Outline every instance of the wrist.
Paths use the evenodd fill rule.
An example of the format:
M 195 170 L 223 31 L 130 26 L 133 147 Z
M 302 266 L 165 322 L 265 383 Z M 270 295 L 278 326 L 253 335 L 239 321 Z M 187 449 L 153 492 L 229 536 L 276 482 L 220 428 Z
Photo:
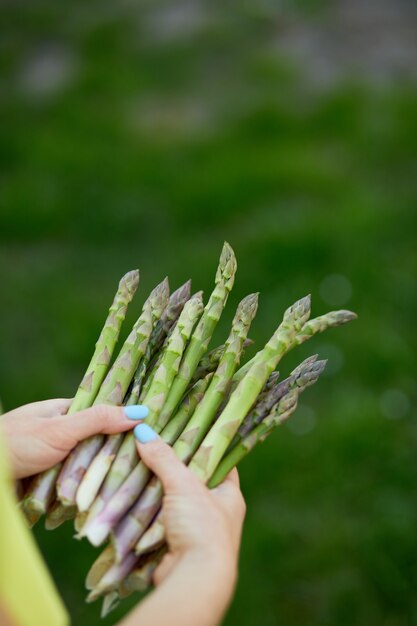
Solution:
M 204 546 L 190 550 L 181 557 L 181 561 L 185 567 L 195 574 L 206 586 L 212 586 L 217 589 L 222 590 L 225 595 L 232 595 L 236 583 L 237 575 L 237 557 L 232 553 L 230 549 L 221 549 L 217 547 Z
M 200 549 L 195 548 L 179 553 L 173 553 L 175 564 L 168 575 L 157 585 L 155 590 L 147 597 L 130 619 L 123 622 L 123 626 L 132 626 L 137 623 L 150 624 L 199 624 L 199 626 L 214 626 L 220 623 L 231 601 L 236 580 L 236 559 L 226 552 L 222 553 L 218 549 L 210 550 L 206 548 Z

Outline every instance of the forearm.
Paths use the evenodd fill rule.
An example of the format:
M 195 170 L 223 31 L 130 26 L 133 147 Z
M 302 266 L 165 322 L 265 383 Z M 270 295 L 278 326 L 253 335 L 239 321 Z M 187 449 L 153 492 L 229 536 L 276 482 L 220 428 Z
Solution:
M 119 626 L 218 626 L 231 600 L 236 578 L 236 570 L 232 561 L 227 558 L 222 559 L 210 557 L 206 559 L 202 556 L 196 560 L 195 555 L 182 557 L 181 561 L 176 565 L 172 573 L 141 603 L 139 607 L 133 610 Z

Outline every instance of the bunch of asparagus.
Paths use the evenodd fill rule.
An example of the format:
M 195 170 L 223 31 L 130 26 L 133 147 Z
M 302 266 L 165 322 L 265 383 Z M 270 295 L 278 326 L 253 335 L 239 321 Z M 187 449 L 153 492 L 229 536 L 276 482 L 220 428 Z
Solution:
M 134 270 L 122 278 L 90 363 L 69 409 L 70 413 L 101 403 L 117 405 L 143 403 L 150 409 L 147 422 L 203 482 L 212 487 L 218 485 L 234 466 L 295 411 L 300 393 L 317 381 L 326 364 L 315 355 L 303 362 L 282 382 L 276 369 L 284 354 L 314 335 L 354 319 L 357 315 L 347 310 L 334 311 L 310 320 L 310 296 L 302 298 L 287 309 L 280 324 L 264 347 L 243 366 L 241 362 L 246 347 L 251 343 L 248 336 L 258 305 L 258 293 L 247 295 L 238 306 L 225 344 L 208 352 L 208 346 L 233 286 L 236 272 L 236 260 L 232 248 L 225 242 L 220 258 L 213 291 L 204 307 L 202 291 L 191 295 L 191 280 L 169 295 L 168 279 L 164 279 L 151 293 L 144 304 L 140 316 L 112 364 L 112 359 L 126 312 L 139 284 L 139 272 Z M 31 526 L 46 514 L 46 528 L 53 529 L 68 519 L 74 519 L 78 538 L 85 537 L 96 547 L 109 542 L 92 566 L 87 576 L 88 602 L 103 596 L 103 614 L 107 614 L 121 598 L 150 586 L 153 572 L 167 550 L 164 529 L 161 484 L 138 457 L 132 432 L 108 436 L 96 435 L 77 445 L 64 462 L 33 478 L 21 502 L 21 506 Z

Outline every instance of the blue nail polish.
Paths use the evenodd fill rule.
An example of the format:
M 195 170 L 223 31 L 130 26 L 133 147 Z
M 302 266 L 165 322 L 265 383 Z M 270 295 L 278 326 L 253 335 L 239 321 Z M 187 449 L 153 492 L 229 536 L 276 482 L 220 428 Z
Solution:
M 144 419 L 148 416 L 149 412 L 148 408 L 143 405 L 130 405 L 124 407 L 124 412 L 127 418 L 134 420 Z
M 147 443 L 154 440 L 158 439 L 158 435 L 156 433 L 151 427 L 144 423 L 142 423 L 137 425 L 134 429 L 134 435 L 137 440 L 141 443 Z

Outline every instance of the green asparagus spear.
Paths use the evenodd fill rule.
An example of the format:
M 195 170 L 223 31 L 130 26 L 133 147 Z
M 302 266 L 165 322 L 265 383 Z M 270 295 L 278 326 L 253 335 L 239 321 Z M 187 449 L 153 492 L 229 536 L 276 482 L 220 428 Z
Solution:
M 109 310 L 109 314 L 96 344 L 95 351 L 89 364 L 75 396 L 68 411 L 70 414 L 89 407 L 94 400 L 106 373 L 112 355 L 117 342 L 122 324 L 125 318 L 127 308 L 137 289 L 139 282 L 139 270 L 133 270 L 125 275 L 121 280 L 113 302 Z M 56 480 L 62 465 L 61 463 L 35 477 L 22 504 L 22 508 L 25 514 L 30 516 L 33 522 L 46 513 L 47 509 L 53 498 Z
M 207 435 L 190 463 L 190 469 L 204 481 L 208 480 L 219 462 L 238 428 L 259 394 L 271 373 L 276 367 L 281 358 L 293 347 L 295 337 L 307 320 L 310 314 L 310 295 L 297 302 L 286 311 L 282 322 L 263 350 L 263 356 L 255 363 L 230 397 L 229 401 L 222 413 Z
M 108 472 L 123 441 L 124 433 L 118 433 L 120 434 L 110 435 L 106 438 L 103 446 L 92 461 L 79 485 L 76 495 L 76 503 L 80 512 L 86 512 L 96 496 Z M 161 298 L 149 298 L 150 302 L 148 318 L 141 326 L 142 330 L 141 333 L 144 339 L 137 359 L 143 359 L 149 344 L 152 333 L 165 309 L 166 305 L 166 296 L 161 302 Z
M 141 315 L 132 330 L 121 349 L 117 358 L 105 379 L 96 397 L 94 404 L 121 404 L 139 361 L 145 352 L 154 323 L 158 319 L 165 308 L 168 300 L 169 289 L 168 280 L 165 280 L 153 290 L 143 307 Z M 76 501 L 76 491 L 89 465 L 103 444 L 104 435 L 96 435 L 80 443 L 69 455 L 63 467 L 57 480 L 57 488 L 58 498 L 64 506 L 73 506 Z
M 297 344 L 301 344 L 316 334 L 321 333 L 329 328 L 336 327 L 357 319 L 357 315 L 349 310 L 338 310 L 336 311 L 332 311 L 319 317 L 308 320 L 299 332 L 295 340 Z
M 95 398 L 99 390 L 107 371 L 113 351 L 119 336 L 121 326 L 125 318 L 127 307 L 136 291 L 139 283 L 139 270 L 134 270 L 125 275 L 120 282 L 118 291 L 109 312 L 110 313 L 103 328 L 102 332 L 96 344 L 96 348 L 85 375 L 79 387 L 68 412 L 73 413 L 90 406 Z
M 188 341 L 191 335 L 196 322 L 200 317 L 203 311 L 203 304 L 201 292 L 192 297 L 185 305 L 173 333 L 168 341 L 167 348 L 155 373 L 150 389 L 143 398 L 143 402 L 149 409 L 149 415 L 147 419 L 147 423 L 152 426 L 156 426 L 160 414 L 175 377 L 178 372 L 181 360 Z
M 161 429 L 165 426 L 181 400 L 192 378 L 200 360 L 207 350 L 208 345 L 226 303 L 228 295 L 233 286 L 236 269 L 236 259 L 233 251 L 229 244 L 225 243 L 222 250 L 215 279 L 215 287 L 205 308 L 202 316 L 191 338 L 178 372 L 159 418 L 158 425 Z
M 86 511 L 93 502 L 103 481 L 107 474 L 106 489 L 107 493 L 115 492 L 129 474 L 138 460 L 133 434 L 129 433 L 109 436 L 100 453 L 95 457 L 78 489 L 76 498 L 79 511 Z M 160 363 L 156 371 L 149 392 L 140 400 L 150 409 L 146 422 L 154 426 L 178 369 L 183 352 L 196 322 L 201 315 L 203 308 L 202 295 L 200 291 L 186 303 L 170 338 Z

